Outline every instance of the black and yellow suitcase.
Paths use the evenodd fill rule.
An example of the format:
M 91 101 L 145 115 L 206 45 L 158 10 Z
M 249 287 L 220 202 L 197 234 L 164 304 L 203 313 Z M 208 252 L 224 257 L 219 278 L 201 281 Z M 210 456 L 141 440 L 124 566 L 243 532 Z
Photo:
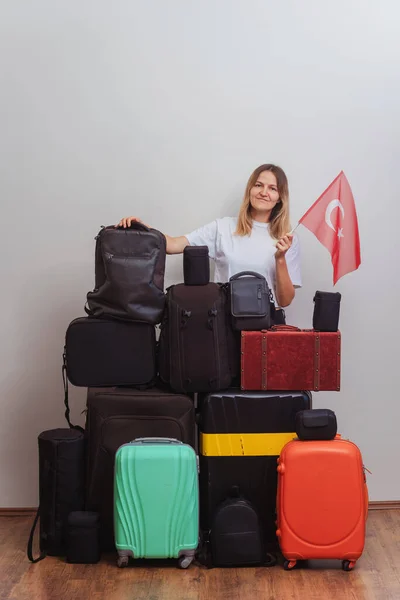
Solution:
M 284 445 L 296 436 L 295 429 L 296 416 L 299 411 L 311 408 L 311 393 L 306 391 L 292 391 L 288 392 L 276 391 L 244 391 L 232 388 L 199 397 L 199 411 L 198 416 L 199 430 L 200 478 L 200 525 L 205 538 L 209 535 L 218 508 L 231 494 L 233 489 L 239 490 L 241 496 L 251 503 L 259 516 L 265 548 L 273 550 L 277 547 L 275 531 L 277 479 L 277 459 Z

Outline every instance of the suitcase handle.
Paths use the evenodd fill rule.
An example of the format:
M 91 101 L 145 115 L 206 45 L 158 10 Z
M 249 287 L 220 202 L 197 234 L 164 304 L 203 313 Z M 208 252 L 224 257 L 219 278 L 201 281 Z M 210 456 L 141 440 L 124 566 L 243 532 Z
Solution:
M 243 276 L 251 276 L 255 278 L 265 280 L 264 276 L 256 272 L 252 271 L 242 271 L 230 277 L 229 282 L 234 281 L 242 277 Z
M 295 326 L 289 325 L 273 325 L 270 330 L 271 331 L 302 331 L 301 329 Z
M 180 444 L 184 443 L 174 438 L 151 437 L 145 437 L 143 438 L 138 438 L 134 439 L 131 443 L 144 444 Z
M 130 227 L 126 228 L 117 226 L 116 229 L 120 229 L 118 230 L 125 229 L 135 229 L 140 231 L 140 230 L 148 232 L 150 229 L 148 226 L 143 223 L 139 221 L 132 221 Z

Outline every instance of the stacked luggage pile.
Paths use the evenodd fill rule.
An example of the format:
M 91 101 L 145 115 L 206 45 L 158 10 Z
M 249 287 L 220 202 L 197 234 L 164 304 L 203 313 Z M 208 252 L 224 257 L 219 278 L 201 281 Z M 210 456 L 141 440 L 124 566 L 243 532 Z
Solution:
M 280 546 L 288 570 L 299 560 L 310 558 L 341 558 L 344 570 L 351 570 L 363 550 L 368 501 L 364 471 L 359 448 L 337 435 L 334 412 L 311 409 L 312 391 L 340 389 L 339 294 L 316 293 L 312 330 L 274 324 L 274 310 L 266 280 L 253 272 L 238 274 L 227 284 L 210 283 L 208 251 L 205 247 L 186 247 L 184 254 L 184 282 L 171 286 L 164 294 L 165 238 L 161 233 L 135 222 L 130 229 L 104 227 L 97 235 L 95 289 L 87 294 L 87 316 L 73 320 L 67 329 L 64 354 L 65 414 L 71 429 L 45 432 L 39 436 L 40 516 L 40 559 L 46 554 L 65 555 L 70 562 L 97 562 L 101 551 L 118 550 L 118 566 L 127 566 L 129 558 L 178 558 L 181 569 L 189 566 L 195 556 L 210 566 L 272 565 L 274 551 Z M 68 403 L 68 382 L 88 388 L 85 431 L 71 424 Z M 32 558 L 32 533 L 28 551 Z

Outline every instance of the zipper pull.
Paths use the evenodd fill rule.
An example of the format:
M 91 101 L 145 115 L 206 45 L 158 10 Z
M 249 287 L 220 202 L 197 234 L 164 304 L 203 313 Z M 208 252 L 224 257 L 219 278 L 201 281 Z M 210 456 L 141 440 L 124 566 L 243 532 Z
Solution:
M 363 466 L 363 470 L 368 472 L 368 473 L 372 475 L 372 473 L 364 464 Z
M 260 301 L 261 299 L 261 286 L 258 286 L 257 291 L 257 297 Z

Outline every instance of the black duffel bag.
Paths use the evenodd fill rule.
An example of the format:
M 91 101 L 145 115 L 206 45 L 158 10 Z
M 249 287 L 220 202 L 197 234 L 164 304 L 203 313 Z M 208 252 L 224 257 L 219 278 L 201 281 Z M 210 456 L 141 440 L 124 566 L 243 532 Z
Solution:
M 274 309 L 272 293 L 264 276 L 258 273 L 251 271 L 244 271 L 238 273 L 230 278 L 229 283 L 230 308 L 232 320 L 232 325 L 233 329 L 241 331 L 251 331 L 271 328 Z
M 166 255 L 166 238 L 159 230 L 151 229 L 139 222 L 133 222 L 130 228 L 124 228 L 112 226 L 103 227 L 96 237 L 95 262 L 95 289 L 87 293 L 87 305 L 85 309 L 90 316 L 103 317 L 146 322 L 154 325 L 161 322 L 165 304 L 164 285 L 164 279 Z
M 84 431 L 77 428 L 66 429 L 62 428 L 44 431 L 38 436 L 39 454 L 39 506 L 28 541 L 27 556 L 31 562 L 38 562 L 47 555 L 54 556 L 64 556 L 66 551 L 66 543 L 67 521 L 69 513 L 75 511 L 80 511 L 84 509 L 84 472 L 85 468 L 84 455 Z M 40 517 L 40 555 L 34 559 L 32 551 L 34 531 Z

